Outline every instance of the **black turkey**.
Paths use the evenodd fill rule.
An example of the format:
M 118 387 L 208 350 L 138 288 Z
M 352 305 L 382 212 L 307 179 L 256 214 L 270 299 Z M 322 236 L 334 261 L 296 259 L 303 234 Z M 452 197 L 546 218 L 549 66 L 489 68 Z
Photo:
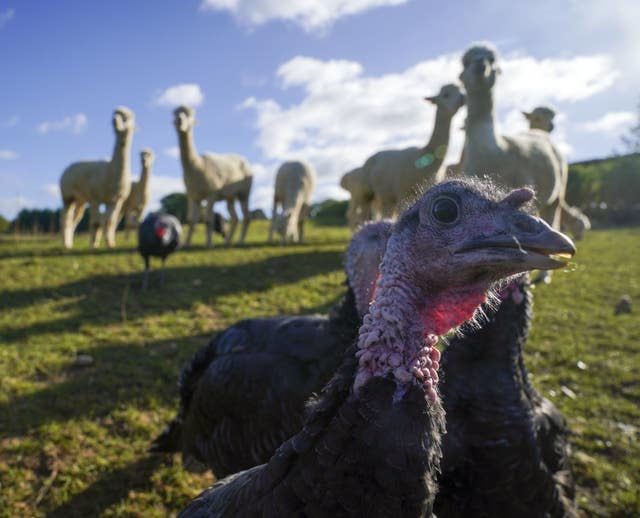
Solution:
M 156 257 L 160 258 L 162 262 L 161 277 L 161 282 L 164 282 L 164 266 L 167 257 L 176 250 L 180 243 L 182 231 L 181 225 L 177 218 L 169 214 L 161 213 L 150 213 L 142 222 L 138 229 L 138 250 L 144 260 L 145 268 L 143 284 L 143 289 L 146 290 L 148 286 L 148 282 L 150 262 L 150 257 Z
M 326 316 L 286 316 L 242 320 L 217 335 L 203 348 L 197 352 L 183 371 L 180 380 L 180 407 L 177 415 L 151 446 L 151 451 L 160 452 L 182 451 L 184 466 L 195 471 L 208 466 L 219 478 L 267 461 L 282 442 L 299 430 L 303 422 L 306 402 L 312 394 L 319 392 L 335 372 L 342 359 L 345 348 L 355 341 L 362 317 L 366 311 L 392 224 L 382 221 L 368 224 L 355 234 L 346 252 L 347 292 L 340 303 Z
M 496 281 L 532 268 L 560 268 L 566 261 L 554 254 L 573 254 L 573 243 L 542 221 L 517 209 L 532 198 L 532 191 L 520 188 L 501 199 L 478 183 L 457 181 L 442 183 L 427 191 L 402 217 L 394 227 L 380 269 L 375 299 L 361 325 L 356 343 L 345 352 L 344 361 L 310 409 L 301 430 L 280 446 L 269 462 L 220 481 L 190 503 L 180 517 L 312 516 L 420 517 L 431 514 L 440 456 L 440 436 L 444 427 L 444 415 L 436 389 L 440 354 L 435 347 L 439 336 L 472 317 L 477 307 L 486 300 L 487 292 Z
M 559 517 L 576 515 L 574 500 L 575 488 L 570 464 L 565 420 L 554 405 L 538 393 L 530 382 L 523 355 L 523 347 L 527 340 L 531 319 L 531 295 L 523 278 L 514 281 L 500 293 L 500 303 L 497 309 L 486 309 L 487 316 L 481 328 L 463 328 L 461 335 L 454 337 L 442 354 L 442 368 L 443 378 L 440 385 L 448 432 L 443 439 L 443 456 L 435 512 L 439 518 L 475 516 L 511 517 Z

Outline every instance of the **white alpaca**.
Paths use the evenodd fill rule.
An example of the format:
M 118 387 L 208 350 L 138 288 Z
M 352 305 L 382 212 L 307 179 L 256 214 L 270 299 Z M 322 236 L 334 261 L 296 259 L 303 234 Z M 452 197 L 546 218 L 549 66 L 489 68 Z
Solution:
M 125 223 L 125 239 L 129 240 L 129 234 L 132 229 L 137 229 L 138 225 L 142 222 L 145 210 L 150 198 L 150 188 L 149 181 L 151 174 L 152 165 L 155 159 L 153 151 L 149 149 L 144 149 L 140 152 L 141 164 L 141 172 L 140 179 L 131 183 L 131 188 L 130 193 L 123 205 L 122 209 L 122 213 Z
M 314 170 L 308 163 L 299 161 L 290 161 L 282 164 L 277 171 L 275 182 L 273 210 L 268 242 L 272 243 L 274 229 L 281 235 L 283 245 L 287 242 L 303 243 L 303 226 L 309 212 L 316 179 L 316 174 Z M 278 206 L 281 207 L 282 212 L 278 215 Z
M 580 240 L 584 237 L 584 233 L 592 227 L 589 218 L 577 207 L 570 206 L 565 202 L 564 197 L 560 201 L 560 205 L 562 212 L 561 226 L 563 231 L 567 231 L 571 233 L 575 240 Z M 555 112 L 552 108 L 545 106 L 540 106 L 535 108 L 530 112 L 522 112 L 529 123 L 530 130 L 539 130 L 548 133 L 552 132 L 554 128 L 553 120 L 555 116 Z M 568 166 L 563 158 L 563 168 L 562 175 L 564 188 L 562 192 L 566 192 L 566 184 L 568 180 Z
M 107 208 L 103 219 L 106 223 L 106 243 L 109 248 L 115 246 L 115 233 L 122 205 L 129 194 L 131 185 L 130 158 L 130 151 L 133 133 L 135 129 L 135 120 L 134 113 L 126 107 L 118 107 L 114 112 L 112 120 L 116 138 L 113 154 L 111 160 L 89 161 L 76 162 L 67 167 L 61 176 L 60 185 L 63 202 L 63 209 L 61 215 L 61 228 L 65 247 L 69 249 L 73 247 L 73 234 L 84 213 L 86 203 L 89 203 L 90 217 L 90 242 L 93 248 L 98 246 L 102 231 L 100 205 L 104 204 Z
M 185 243 L 186 247 L 190 244 L 195 226 L 198 220 L 201 202 L 206 201 L 207 247 L 211 247 L 214 222 L 213 204 L 217 201 L 226 200 L 230 218 L 230 228 L 225 240 L 226 244 L 230 244 L 238 222 L 238 218 L 234 203 L 235 199 L 239 201 L 243 217 L 242 231 L 238 243 L 244 243 L 250 220 L 250 214 L 248 203 L 253 177 L 248 163 L 242 156 L 231 154 L 197 153 L 193 138 L 193 127 L 195 123 L 195 110 L 184 105 L 174 109 L 174 124 L 177 129 L 183 173 L 183 177 L 187 192 L 189 229 Z
M 348 223 L 351 229 L 354 230 L 367 221 L 372 219 L 372 208 L 373 192 L 364 171 L 363 167 L 358 167 L 344 174 L 340 181 L 341 187 L 349 192 L 351 196 L 346 214 Z
M 523 111 L 522 113 L 529 123 L 529 129 L 535 129 L 550 133 L 554 128 L 553 120 L 555 116 L 555 112 L 552 108 L 545 106 L 540 106 L 535 108 L 530 112 Z
M 498 182 L 512 188 L 534 185 L 540 206 L 540 215 L 555 228 L 560 228 L 561 211 L 560 206 L 564 199 L 566 162 L 553 144 L 547 133 L 539 130 L 534 130 L 512 137 L 498 135 L 495 129 L 495 123 L 493 89 L 499 71 L 495 63 L 496 51 L 486 43 L 473 46 L 464 53 L 463 60 L 464 68 L 460 76 L 467 92 L 467 118 L 465 126 L 466 139 L 464 152 L 463 173 L 467 175 L 490 175 Z
M 464 96 L 459 87 L 453 84 L 448 84 L 442 87 L 438 95 L 424 98 L 437 106 L 434 128 L 429 142 L 423 147 L 412 147 L 404 149 L 380 151 L 369 158 L 363 166 L 363 172 L 373 191 L 373 215 L 375 219 L 396 217 L 401 202 L 415 193 L 416 189 L 435 182 L 447 151 L 452 117 L 464 103 Z

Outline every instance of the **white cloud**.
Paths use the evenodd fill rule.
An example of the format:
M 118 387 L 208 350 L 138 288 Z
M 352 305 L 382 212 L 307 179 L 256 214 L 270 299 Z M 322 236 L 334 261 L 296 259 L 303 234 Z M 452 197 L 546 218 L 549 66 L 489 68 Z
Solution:
M 408 0 L 304 0 L 292 1 L 268 0 L 202 0 L 201 9 L 206 10 L 229 11 L 240 23 L 251 26 L 257 26 L 277 19 L 294 22 L 307 31 L 312 31 L 325 28 L 337 20 L 343 17 L 356 14 L 374 8 L 384 6 L 393 6 L 405 4 Z
M 368 75 L 360 63 L 343 60 L 321 60 L 300 55 L 281 65 L 276 72 L 283 89 L 301 88 L 304 95 L 299 102 L 285 106 L 274 99 L 247 98 L 240 107 L 256 111 L 257 143 L 265 158 L 276 163 L 289 159 L 304 158 L 313 164 L 318 172 L 318 192 L 324 189 L 335 196 L 343 191 L 334 190 L 342 173 L 360 164 L 377 150 L 425 144 L 433 129 L 435 109 L 421 99 L 426 95 L 437 93 L 443 84 L 456 81 L 461 69 L 460 52 L 440 56 L 420 62 L 404 70 L 377 76 Z M 527 129 L 520 111 L 542 104 L 555 104 L 561 114 L 561 104 L 581 101 L 609 88 L 618 75 L 609 58 L 601 55 L 538 59 L 520 54 L 512 54 L 500 58 L 503 73 L 499 78 L 496 95 L 497 116 L 506 134 Z M 463 108 L 452 121 L 452 133 L 446 163 L 458 161 L 464 137 L 461 127 L 465 116 Z M 556 127 L 553 138 L 564 151 L 569 151 L 564 122 Z
M 0 149 L 0 160 L 11 160 L 15 159 L 19 156 L 15 151 L 7 149 Z
M 59 185 L 56 183 L 49 183 L 51 184 L 46 184 L 41 187 L 41 190 L 48 196 L 57 199 L 59 199 L 61 195 Z
M 618 133 L 622 131 L 633 124 L 636 120 L 637 115 L 629 111 L 619 111 L 617 112 L 609 112 L 597 119 L 581 123 L 578 127 L 581 131 L 592 133 Z
M 174 146 L 166 148 L 163 149 L 163 153 L 164 155 L 175 159 L 179 159 L 180 157 L 180 151 L 178 146 Z
M 34 200 L 20 196 L 14 196 L 10 197 L 0 197 L 0 214 L 10 220 L 14 219 L 17 215 L 19 211 L 26 207 L 31 207 L 35 206 Z
M 15 10 L 10 8 L 0 12 L 0 29 L 2 28 L 10 21 L 15 17 Z
M 6 128 L 11 128 L 17 126 L 21 118 L 17 115 L 12 115 L 7 119 L 2 122 L 1 125 Z
M 42 134 L 46 134 L 52 132 L 69 131 L 75 134 L 80 134 L 86 129 L 88 122 L 87 116 L 83 113 L 79 113 L 74 115 L 66 117 L 60 120 L 54 121 L 46 121 L 42 122 L 37 125 L 37 131 Z
M 163 91 L 158 92 L 154 98 L 153 103 L 159 106 L 164 106 L 172 108 L 183 104 L 194 107 L 200 106 L 204 100 L 204 96 L 199 85 L 194 83 L 184 83 L 182 84 L 174 85 L 167 88 Z

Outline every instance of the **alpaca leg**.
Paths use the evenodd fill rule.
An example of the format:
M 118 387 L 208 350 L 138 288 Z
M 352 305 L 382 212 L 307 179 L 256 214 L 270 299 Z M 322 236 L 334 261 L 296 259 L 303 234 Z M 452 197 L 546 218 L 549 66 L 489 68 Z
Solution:
M 102 233 L 101 217 L 98 203 L 91 203 L 89 209 L 90 216 L 89 227 L 89 238 L 90 246 L 95 249 L 99 246 L 100 241 Z
M 210 198 L 211 199 L 207 199 L 205 209 L 206 236 L 206 244 L 207 248 L 211 248 L 213 244 L 213 237 L 214 217 L 214 213 L 213 209 L 214 203 L 214 199 Z
M 116 235 L 116 231 L 119 220 L 121 209 L 122 204 L 122 200 L 118 200 L 114 205 L 108 205 L 105 216 L 106 226 L 106 239 L 107 247 L 111 248 L 115 247 Z
M 243 218 L 242 228 L 240 238 L 238 243 L 243 244 L 245 240 L 249 225 L 251 220 L 251 216 L 248 204 L 248 195 L 240 195 L 239 198 L 240 206 Z
M 303 243 L 304 235 L 304 224 L 309 214 L 310 210 L 310 206 L 305 203 L 302 207 L 299 214 L 298 225 L 298 236 L 297 243 Z
M 276 221 L 277 215 L 277 201 L 274 196 L 272 215 L 268 238 L 268 243 L 272 244 L 273 242 L 273 234 L 275 230 Z
M 396 211 L 396 205 L 395 200 L 391 199 L 381 199 L 381 214 L 382 218 L 389 218 L 393 219 L 397 216 Z
M 61 214 L 60 221 L 61 230 L 63 238 L 63 243 L 65 248 L 70 249 L 73 247 L 73 232 L 75 228 L 73 225 L 73 216 L 75 208 L 75 202 L 71 202 L 67 204 L 66 203 Z
M 198 212 L 199 207 L 195 200 L 188 198 L 187 203 L 187 217 L 189 225 L 189 228 L 185 242 L 185 247 L 190 246 L 195 226 L 198 219 Z
M 225 244 L 229 245 L 232 241 L 232 238 L 235 232 L 236 226 L 237 228 L 238 218 L 237 213 L 234 204 L 233 198 L 227 198 L 227 206 L 230 216 L 230 223 L 229 232 L 225 240 Z

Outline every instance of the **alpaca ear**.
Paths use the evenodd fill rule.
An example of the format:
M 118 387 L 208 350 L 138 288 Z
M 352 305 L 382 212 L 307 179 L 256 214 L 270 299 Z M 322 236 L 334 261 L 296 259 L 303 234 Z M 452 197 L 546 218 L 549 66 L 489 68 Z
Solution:
M 532 120 L 531 119 L 532 114 L 528 112 L 524 111 L 522 111 L 523 116 L 528 120 Z
M 437 103 L 437 96 L 426 96 L 428 97 L 424 97 L 424 100 L 432 103 L 435 104 Z

